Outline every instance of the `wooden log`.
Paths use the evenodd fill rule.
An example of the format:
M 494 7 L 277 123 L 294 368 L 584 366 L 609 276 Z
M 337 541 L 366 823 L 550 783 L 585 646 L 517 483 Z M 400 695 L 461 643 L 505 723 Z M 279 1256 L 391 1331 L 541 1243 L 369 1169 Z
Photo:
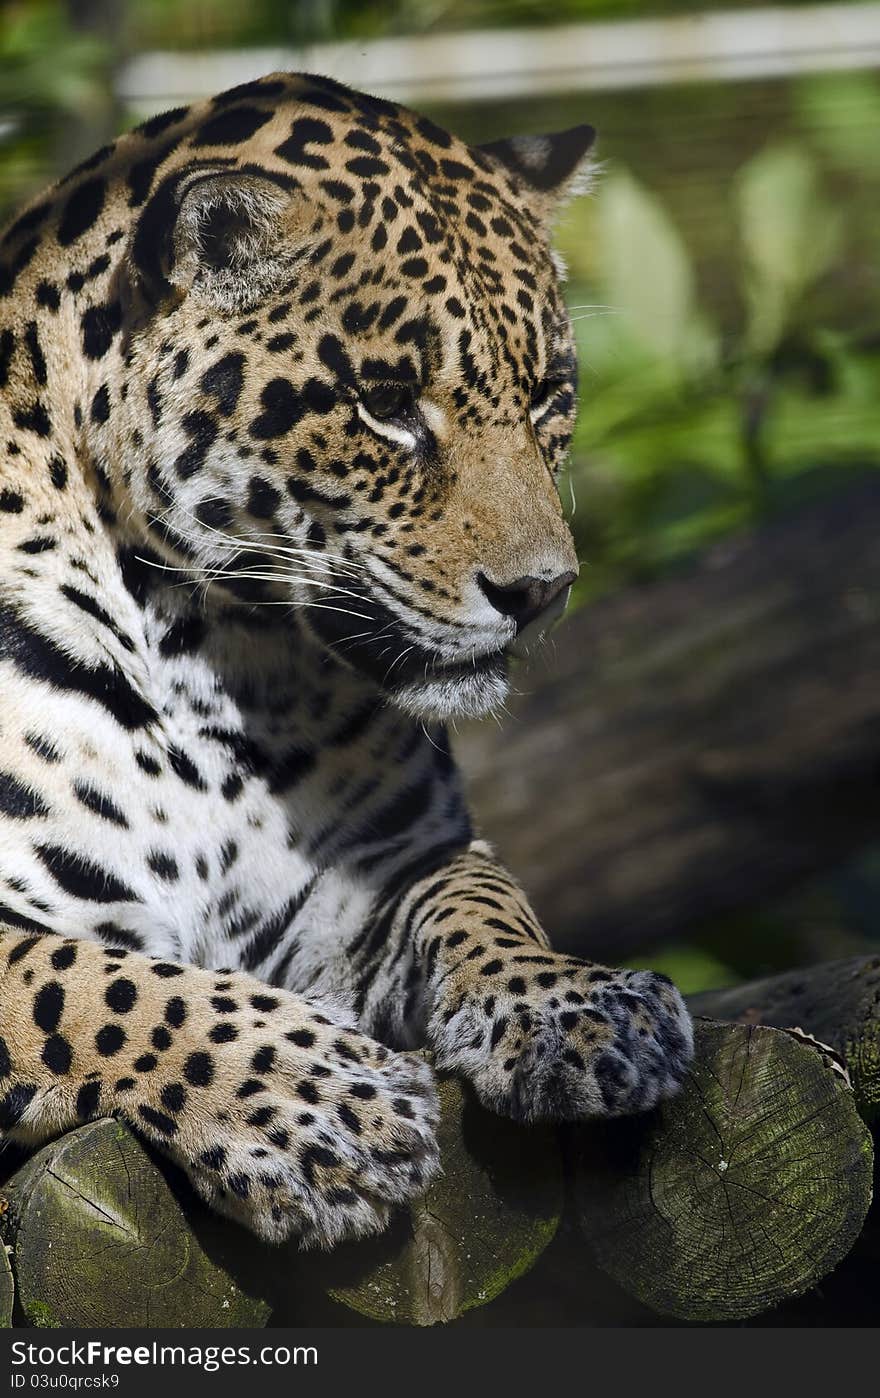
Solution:
M 575 1182 L 575 1205 L 585 1237 L 601 1266 L 626 1290 L 659 1313 L 694 1321 L 732 1321 L 758 1315 L 784 1300 L 804 1293 L 844 1259 L 860 1233 L 871 1199 L 873 1156 L 870 1134 L 858 1114 L 851 1091 L 820 1052 L 778 1029 L 697 1021 L 695 1064 L 683 1092 L 647 1117 L 580 1131 Z
M 300 1253 L 295 1245 L 274 1249 L 206 1210 L 167 1163 L 158 1164 L 123 1123 L 107 1120 L 91 1123 L 49 1144 L 26 1162 L 5 1186 L 8 1205 L 3 1232 L 12 1246 L 21 1320 L 36 1326 L 260 1326 L 274 1313 L 293 1324 L 316 1311 L 315 1301 L 324 1293 L 360 1316 L 423 1325 L 449 1319 L 489 1301 L 533 1264 L 556 1230 L 562 1207 L 562 1165 L 558 1138 L 551 1130 L 522 1128 L 486 1113 L 459 1082 L 440 1081 L 442 1175 L 423 1200 L 398 1214 L 383 1237 L 337 1249 L 330 1257 Z
M 880 483 L 873 483 L 712 549 L 687 572 L 648 586 L 634 587 L 585 607 L 562 623 L 546 662 L 518 673 L 511 718 L 464 729 L 457 744 L 481 826 L 522 880 L 557 947 L 613 957 L 710 919 L 757 903 L 832 865 L 875 835 L 880 744 Z
M 441 1108 L 439 1139 L 443 1172 L 423 1198 L 401 1213 L 383 1237 L 345 1246 L 315 1263 L 315 1277 L 332 1299 L 373 1320 L 422 1326 L 452 1321 L 467 1311 L 487 1304 L 533 1265 L 556 1232 L 563 1204 L 561 1152 L 555 1131 L 518 1125 L 484 1111 L 461 1081 L 446 1077 L 439 1081 Z
M 48 1144 L 26 1162 L 4 1187 L 9 1206 L 3 1220 L 3 1234 L 11 1247 L 21 1322 L 36 1327 L 236 1327 L 265 1325 L 271 1307 L 261 1293 L 260 1275 L 267 1251 L 240 1229 L 196 1209 L 185 1212 L 164 1174 L 123 1123 L 101 1119 Z
M 838 1051 L 846 1062 L 858 1110 L 872 1126 L 880 1125 L 880 957 L 858 957 L 829 962 L 718 991 L 706 992 L 688 999 L 692 1013 L 720 1020 L 785 1027 L 799 1027 Z
M 327 1258 L 269 1247 L 202 1208 L 167 1165 L 160 1167 L 121 1122 L 94 1122 L 45 1147 L 19 1169 L 5 1187 L 4 1233 L 13 1250 L 19 1323 L 44 1326 L 250 1326 L 313 1320 L 323 1294 L 336 1304 L 335 1316 L 421 1325 L 447 1322 L 485 1305 L 531 1268 L 556 1231 L 563 1203 L 561 1156 L 555 1131 L 526 1128 L 486 1113 L 458 1080 L 442 1079 L 440 1140 L 443 1173 L 424 1199 L 398 1215 L 384 1236 L 338 1249 Z M 814 1047 L 778 1029 L 698 1021 L 696 1064 L 681 1097 L 646 1117 L 574 1130 L 574 1207 L 595 1259 L 631 1296 L 662 1313 L 698 1321 L 748 1317 L 809 1288 L 844 1256 L 858 1234 L 871 1198 L 871 1140 L 843 1080 Z
M 4 1247 L 0 1246 L 0 1328 L 11 1328 L 12 1322 L 14 1299 L 14 1284 L 9 1257 Z

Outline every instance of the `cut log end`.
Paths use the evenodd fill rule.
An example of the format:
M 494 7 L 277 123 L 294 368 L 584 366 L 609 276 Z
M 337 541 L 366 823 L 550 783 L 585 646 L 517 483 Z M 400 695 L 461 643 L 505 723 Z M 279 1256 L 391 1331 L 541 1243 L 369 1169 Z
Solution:
M 239 1231 L 210 1218 L 197 1230 L 157 1165 L 122 1123 L 103 1119 L 53 1141 L 29 1160 L 7 1185 L 8 1205 L 3 1232 L 12 1249 L 21 1318 L 25 1324 L 42 1328 L 105 1326 L 156 1327 L 237 1327 L 264 1325 L 270 1308 L 256 1293 L 251 1294 L 226 1264 L 228 1257 L 246 1255 L 255 1245 Z
M 810 1288 L 846 1255 L 860 1232 L 871 1198 L 873 1155 L 870 1135 L 857 1113 L 852 1093 L 819 1052 L 783 1032 L 769 1028 L 697 1022 L 695 1063 L 683 1092 L 648 1118 L 583 1130 L 579 1146 L 576 1201 L 581 1226 L 602 1267 L 627 1290 L 656 1311 L 692 1321 L 725 1321 L 752 1317 Z

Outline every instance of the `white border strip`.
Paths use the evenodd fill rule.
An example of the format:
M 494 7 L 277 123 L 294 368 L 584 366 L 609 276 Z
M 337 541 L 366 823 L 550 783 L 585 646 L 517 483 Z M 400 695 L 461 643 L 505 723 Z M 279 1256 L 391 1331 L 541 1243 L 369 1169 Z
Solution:
M 295 49 L 252 49 L 195 53 L 153 52 L 139 55 L 124 68 L 118 82 L 118 94 L 137 114 L 150 115 L 167 107 L 199 99 L 276 70 L 313 71 L 398 101 L 467 102 L 704 81 L 735 81 L 829 70 L 880 67 L 880 3 L 846 3 L 803 7 L 721 11 L 671 18 L 513 30 L 483 31 L 321 44 Z

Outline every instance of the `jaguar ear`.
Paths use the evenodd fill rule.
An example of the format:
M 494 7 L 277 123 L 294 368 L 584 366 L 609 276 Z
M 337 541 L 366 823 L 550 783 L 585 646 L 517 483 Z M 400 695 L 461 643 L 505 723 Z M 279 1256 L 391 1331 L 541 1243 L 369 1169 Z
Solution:
M 294 230 L 290 189 L 270 178 L 238 169 L 204 165 L 175 173 L 159 188 L 143 211 L 131 254 L 142 283 L 154 299 L 174 287 L 222 310 L 237 312 L 255 304 L 284 278 L 305 250 Z
M 536 135 L 518 135 L 483 145 L 478 148 L 510 171 L 535 195 L 546 216 L 550 216 L 559 204 L 576 195 L 587 191 L 591 183 L 592 150 L 596 137 L 595 128 L 585 124 L 560 132 Z

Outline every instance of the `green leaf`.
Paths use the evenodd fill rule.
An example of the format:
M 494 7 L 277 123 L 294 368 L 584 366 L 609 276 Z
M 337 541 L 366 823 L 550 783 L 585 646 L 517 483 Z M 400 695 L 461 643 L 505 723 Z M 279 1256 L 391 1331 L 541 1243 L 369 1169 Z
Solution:
M 665 362 L 673 376 L 683 367 L 695 319 L 694 288 L 690 263 L 684 242 L 659 201 L 627 171 L 617 170 L 606 179 L 598 195 L 597 230 L 601 298 L 619 313 L 621 339 Z
M 740 169 L 735 184 L 735 198 L 741 237 L 747 264 L 745 289 L 749 313 L 746 341 L 751 351 L 766 354 L 780 342 L 794 315 L 803 294 L 828 267 L 838 247 L 842 229 L 841 214 L 822 197 L 813 160 L 801 145 L 775 145 L 767 147 Z
M 880 128 L 880 87 L 873 73 L 852 71 L 844 73 L 825 74 L 803 79 L 793 87 L 793 96 L 800 124 L 808 131 L 814 144 L 834 165 L 866 183 L 880 181 L 880 173 L 873 136 Z

